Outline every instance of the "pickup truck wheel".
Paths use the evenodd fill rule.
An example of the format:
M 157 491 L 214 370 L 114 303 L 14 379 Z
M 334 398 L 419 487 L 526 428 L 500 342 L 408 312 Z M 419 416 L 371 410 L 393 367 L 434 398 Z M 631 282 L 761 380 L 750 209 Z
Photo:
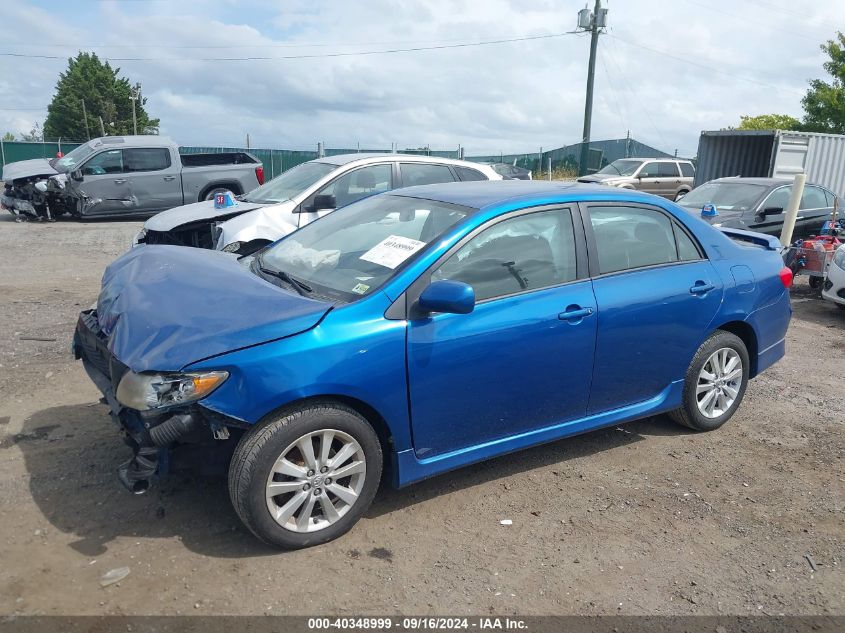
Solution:
M 299 549 L 333 540 L 351 529 L 372 502 L 381 479 L 382 453 L 378 437 L 368 422 L 351 408 L 333 404 L 313 404 L 288 412 L 257 427 L 243 436 L 236 449 L 229 469 L 229 491 L 234 508 L 243 522 L 259 539 L 272 546 L 287 549 Z
M 224 187 L 216 187 L 207 191 L 204 196 L 200 198 L 200 201 L 205 200 L 213 200 L 218 193 L 222 193 L 231 192 L 235 194 L 230 188 Z
M 688 368 L 685 379 L 682 407 L 669 414 L 677 422 L 692 429 L 700 431 L 708 431 L 718 429 L 733 416 L 742 400 L 748 383 L 750 363 L 746 346 L 740 338 L 728 332 L 720 330 L 711 335 L 699 348 Z

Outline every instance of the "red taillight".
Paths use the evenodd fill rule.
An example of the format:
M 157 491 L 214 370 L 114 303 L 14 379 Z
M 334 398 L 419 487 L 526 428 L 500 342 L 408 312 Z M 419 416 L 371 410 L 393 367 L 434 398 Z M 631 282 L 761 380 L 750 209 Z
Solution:
M 264 170 L 263 166 L 259 166 L 255 168 L 255 174 L 259 185 L 263 185 L 265 181 Z
M 790 288 L 792 284 L 793 280 L 793 274 L 790 268 L 784 266 L 779 273 L 779 277 L 785 288 Z

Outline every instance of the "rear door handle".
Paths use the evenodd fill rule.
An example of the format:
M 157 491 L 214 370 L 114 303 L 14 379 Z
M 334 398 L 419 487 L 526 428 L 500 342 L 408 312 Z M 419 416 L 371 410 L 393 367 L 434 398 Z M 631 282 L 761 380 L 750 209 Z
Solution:
M 175 178 L 175 176 L 164 176 L 164 180 L 167 181 L 173 181 Z
M 582 308 L 576 305 L 566 307 L 568 309 L 557 316 L 561 320 L 579 320 L 584 318 L 593 314 L 593 308 Z
M 698 282 L 689 289 L 689 293 L 696 295 L 702 295 L 716 288 L 713 284 L 702 282 Z
M 125 184 L 126 180 L 124 179 L 115 179 L 114 182 L 116 184 Z

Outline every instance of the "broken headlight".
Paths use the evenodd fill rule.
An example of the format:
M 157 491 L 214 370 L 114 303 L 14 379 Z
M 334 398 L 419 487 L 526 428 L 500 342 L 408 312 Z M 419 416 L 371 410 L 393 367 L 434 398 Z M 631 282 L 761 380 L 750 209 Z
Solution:
M 117 400 L 126 407 L 140 411 L 190 403 L 206 397 L 228 378 L 229 374 L 225 371 L 198 372 L 171 374 L 139 374 L 130 371 L 124 375 L 119 384 L 116 393 Z
M 132 243 L 132 248 L 146 241 L 147 229 L 143 227 L 135 236 Z

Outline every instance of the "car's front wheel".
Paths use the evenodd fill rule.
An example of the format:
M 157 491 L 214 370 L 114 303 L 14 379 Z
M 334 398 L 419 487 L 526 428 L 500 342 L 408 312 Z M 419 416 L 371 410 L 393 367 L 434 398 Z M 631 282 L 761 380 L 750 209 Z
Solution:
M 719 330 L 710 336 L 699 348 L 688 368 L 685 379 L 682 407 L 670 413 L 671 417 L 679 423 L 695 430 L 704 431 L 714 430 L 720 427 L 732 417 L 741 403 L 748 383 L 750 364 L 748 351 L 743 341 L 738 337 L 730 332 Z
M 347 532 L 368 508 L 378 488 L 382 469 L 382 453 L 377 435 L 367 421 L 349 407 L 333 404 L 311 404 L 278 417 L 245 434 L 235 451 L 229 471 L 229 488 L 231 500 L 241 520 L 255 535 L 268 544 L 285 549 L 296 549 L 327 542 Z

